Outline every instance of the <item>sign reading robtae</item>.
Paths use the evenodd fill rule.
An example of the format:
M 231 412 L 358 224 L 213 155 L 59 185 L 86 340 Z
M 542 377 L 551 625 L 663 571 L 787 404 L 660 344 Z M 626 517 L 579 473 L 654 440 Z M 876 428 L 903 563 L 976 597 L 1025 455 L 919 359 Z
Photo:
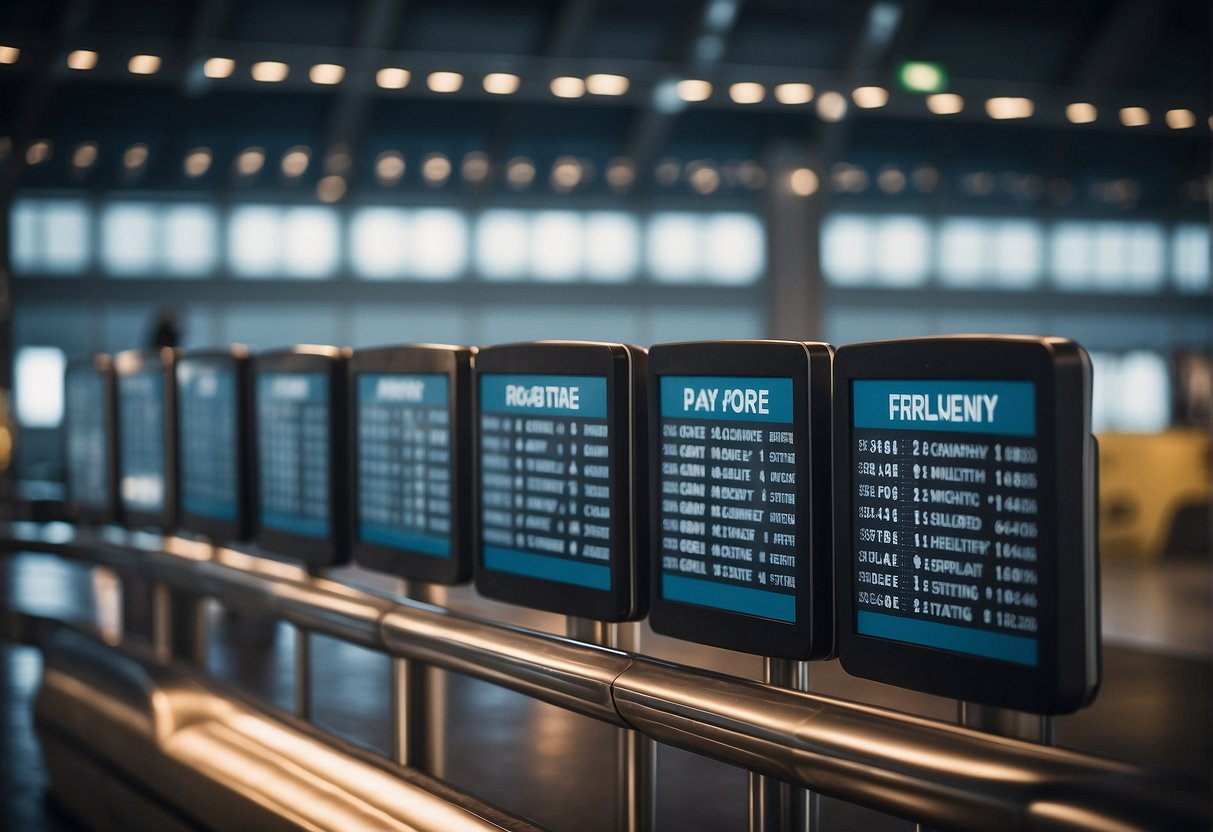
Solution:
M 476 436 L 478 546 L 476 585 L 486 595 L 566 614 L 613 621 L 642 617 L 647 607 L 643 535 L 645 513 L 643 465 L 645 351 L 628 345 L 575 342 L 545 342 L 484 348 L 476 358 Z
M 966 700 L 1043 713 L 1066 712 L 1081 706 L 1093 692 L 1097 679 L 1094 531 L 1094 442 L 1090 435 L 1090 365 L 1083 350 L 1063 339 L 942 338 L 860 345 L 839 349 L 836 365 L 836 493 L 840 652 L 844 667 L 854 674 Z

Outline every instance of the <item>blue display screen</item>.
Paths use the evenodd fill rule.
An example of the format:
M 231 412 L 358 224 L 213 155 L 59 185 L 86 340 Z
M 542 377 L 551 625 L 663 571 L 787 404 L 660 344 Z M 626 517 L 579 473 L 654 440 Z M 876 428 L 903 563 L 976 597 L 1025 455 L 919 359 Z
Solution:
M 1028 666 L 1039 663 L 1040 584 L 1050 573 L 1039 566 L 1050 555 L 1040 537 L 1041 454 L 1037 436 L 1035 385 L 1025 381 L 864 380 L 852 382 L 852 482 L 856 627 L 859 634 Z
M 120 493 L 122 506 L 127 509 L 143 512 L 158 512 L 164 509 L 165 495 L 165 395 L 163 370 L 158 367 L 141 372 L 118 375 L 117 386 L 119 403 L 120 451 Z
M 314 372 L 266 372 L 258 375 L 255 389 L 257 422 L 260 523 L 263 527 L 320 539 L 329 535 L 331 526 L 330 438 L 331 434 L 329 378 L 327 374 Z
M 599 590 L 611 589 L 611 556 L 614 536 L 611 505 L 614 458 L 608 415 L 606 378 L 601 376 L 484 374 L 479 378 L 480 478 L 480 518 L 484 568 L 522 576 L 572 584 Z
M 661 596 L 666 599 L 791 623 L 796 621 L 797 514 L 800 510 L 793 383 L 791 378 L 753 377 L 664 376 L 659 379 L 660 437 L 655 451 L 659 468 L 661 543 Z
M 446 558 L 451 556 L 452 491 L 450 385 L 446 374 L 367 374 L 358 375 L 356 386 L 357 401 L 356 452 L 358 463 L 357 530 L 360 541 L 430 556 Z
M 64 428 L 66 435 L 66 472 L 68 492 L 72 500 L 79 505 L 91 508 L 104 508 L 111 505 L 110 476 L 109 416 L 105 376 L 90 366 L 73 368 L 66 374 Z
M 180 495 L 181 507 L 184 512 L 227 521 L 236 520 L 240 492 L 239 436 L 237 376 L 233 368 L 186 360 L 177 366 L 179 435 Z

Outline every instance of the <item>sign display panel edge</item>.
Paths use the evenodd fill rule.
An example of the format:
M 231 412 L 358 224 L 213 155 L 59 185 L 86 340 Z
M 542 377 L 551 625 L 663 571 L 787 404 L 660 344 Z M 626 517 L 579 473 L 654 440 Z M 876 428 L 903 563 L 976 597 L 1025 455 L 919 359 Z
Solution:
M 781 658 L 824 659 L 833 654 L 833 594 L 830 489 L 830 369 L 832 348 L 825 343 L 781 341 L 711 341 L 654 345 L 649 365 L 652 592 L 651 626 L 658 632 L 719 647 Z
M 350 364 L 350 430 L 351 546 L 354 559 L 363 566 L 407 579 L 447 584 L 463 583 L 471 578 L 471 507 L 470 424 L 471 347 L 418 344 L 355 351 Z
M 644 386 L 646 355 L 644 349 L 622 344 L 586 342 L 539 342 L 482 348 L 476 357 L 473 379 L 474 423 L 476 587 L 485 596 L 568 615 L 611 621 L 640 619 L 647 610 L 646 480 L 643 476 L 645 433 Z
M 840 349 L 835 364 L 835 517 L 839 651 L 845 669 L 854 675 L 974 702 L 1040 713 L 1066 713 L 1084 705 L 1098 684 L 1098 639 L 1094 521 L 1094 441 L 1090 434 L 1090 364 L 1082 349 L 1066 339 L 992 337 L 945 337 L 856 345 Z
M 177 349 L 165 348 L 158 350 L 129 350 L 115 354 L 114 361 L 117 404 L 118 464 L 119 487 L 118 502 L 124 525 L 133 529 L 155 527 L 167 533 L 175 527 L 177 515 L 176 474 L 176 420 L 175 363 L 180 353 Z
M 118 479 L 116 390 L 112 358 L 106 353 L 72 359 L 67 364 L 64 375 L 65 406 L 62 444 L 66 469 L 64 479 L 67 510 L 70 517 L 81 522 L 106 523 L 118 518 Z

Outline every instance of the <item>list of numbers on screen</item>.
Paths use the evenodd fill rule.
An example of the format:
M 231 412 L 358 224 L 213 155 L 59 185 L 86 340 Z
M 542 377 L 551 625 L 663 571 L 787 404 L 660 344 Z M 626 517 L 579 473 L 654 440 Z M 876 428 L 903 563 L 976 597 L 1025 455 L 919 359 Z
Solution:
M 236 379 L 234 371 L 190 364 L 182 363 L 178 376 L 180 409 L 179 413 L 181 482 L 180 489 L 181 507 L 185 512 L 228 520 L 234 519 L 237 511 L 238 471 L 238 425 Z
M 330 480 L 330 425 L 328 377 L 321 373 L 264 373 L 257 380 L 257 419 L 260 486 L 261 522 L 266 526 L 302 535 L 321 537 L 329 532 Z
M 104 506 L 110 498 L 109 472 L 105 379 L 103 375 L 90 369 L 70 373 L 67 378 L 66 402 L 67 462 L 71 494 L 74 502 L 90 506 Z
M 448 377 L 443 374 L 362 374 L 357 381 L 358 411 L 357 437 L 358 469 L 358 530 L 361 541 L 445 558 L 451 554 L 451 439 Z
M 165 450 L 164 433 L 164 383 L 162 370 L 158 369 L 123 375 L 118 380 L 121 428 L 120 456 L 122 461 L 120 491 L 124 505 L 141 510 L 157 510 L 164 505 Z
M 481 531 L 484 567 L 518 575 L 568 583 L 600 590 L 610 590 L 612 541 L 611 502 L 612 463 L 604 377 L 547 375 L 519 376 L 489 374 L 480 377 Z
M 661 594 L 666 599 L 790 622 L 796 620 L 797 455 L 791 378 L 723 378 L 666 376 L 660 379 L 661 402 L 659 476 L 661 538 Z
M 853 476 L 855 601 L 858 633 L 1030 666 L 1037 666 L 1040 593 L 1040 453 L 1035 433 L 1034 386 L 1027 382 L 858 382 L 854 382 Z

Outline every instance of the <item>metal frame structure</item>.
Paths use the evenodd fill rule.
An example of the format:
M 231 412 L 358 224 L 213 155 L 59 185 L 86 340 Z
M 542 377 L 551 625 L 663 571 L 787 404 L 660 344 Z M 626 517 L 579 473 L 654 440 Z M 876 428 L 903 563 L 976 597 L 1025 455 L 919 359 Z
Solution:
M 155 653 L 163 658 L 206 650 L 201 634 L 176 631 L 199 625 L 197 601 L 207 597 L 252 608 L 294 624 L 302 633 L 318 633 L 385 653 L 403 662 L 393 676 L 397 755 L 414 746 L 424 711 L 406 689 L 419 668 L 429 666 L 477 678 L 634 732 L 636 736 L 679 747 L 797 786 L 940 828 L 998 830 L 1206 829 L 1208 806 L 1199 783 L 1186 783 L 1139 766 L 997 736 L 893 711 L 654 660 L 639 654 L 473 618 L 421 601 L 376 594 L 294 568 L 192 541 L 131 533 L 110 527 L 91 529 L 17 522 L 7 525 L 0 536 L 2 552 L 37 551 L 112 569 L 122 579 L 152 583 Z M 621 813 L 619 829 L 649 829 L 654 785 L 650 767 L 632 766 L 630 812 Z M 296 707 L 306 719 L 308 701 L 307 638 L 300 638 Z

